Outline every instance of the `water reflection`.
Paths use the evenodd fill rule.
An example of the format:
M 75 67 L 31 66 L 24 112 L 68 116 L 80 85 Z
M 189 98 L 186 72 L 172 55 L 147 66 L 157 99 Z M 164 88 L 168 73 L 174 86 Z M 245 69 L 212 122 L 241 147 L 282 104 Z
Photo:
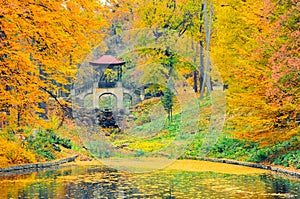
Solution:
M 296 179 L 290 179 L 272 174 L 250 174 L 246 175 L 228 174 L 209 172 L 181 171 L 175 170 L 164 170 L 143 174 L 135 174 L 120 172 L 99 165 L 87 166 L 74 166 L 35 173 L 18 175 L 2 176 L 0 183 L 0 198 L 170 198 L 203 198 L 207 199 L 214 198 L 238 199 L 245 198 L 249 199 L 254 198 L 270 199 L 285 198 L 300 198 L 300 181 Z

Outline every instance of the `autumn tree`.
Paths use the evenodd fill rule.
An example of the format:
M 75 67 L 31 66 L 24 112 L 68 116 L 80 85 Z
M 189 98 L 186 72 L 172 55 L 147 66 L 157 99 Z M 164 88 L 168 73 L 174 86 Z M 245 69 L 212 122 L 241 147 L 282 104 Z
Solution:
M 299 2 L 290 0 L 292 1 L 277 2 L 273 1 L 265 1 L 265 8 L 264 6 L 265 13 L 263 21 L 269 30 L 261 39 L 265 45 L 265 49 L 261 53 L 267 57 L 267 66 L 270 72 L 266 75 L 265 79 L 269 79 L 268 83 L 268 87 L 266 91 L 267 102 L 273 109 L 272 115 L 269 115 L 273 118 L 272 124 L 275 129 L 290 129 L 296 127 L 296 116 L 300 111 L 300 102 L 299 93 L 300 83 L 299 79 L 300 63 L 299 43 L 300 41 L 300 24 L 299 20 L 300 14 Z
M 225 81 L 230 86 L 227 92 L 227 97 L 228 105 L 227 110 L 228 116 L 227 125 L 231 127 L 233 132 L 237 135 L 257 141 L 264 140 L 268 142 L 287 139 L 297 132 L 295 125 L 295 116 L 299 109 L 299 81 L 297 81 L 299 68 L 299 53 L 295 50 L 299 48 L 299 23 L 296 19 L 299 15 L 299 3 L 292 1 L 283 2 L 254 0 L 243 2 L 238 1 L 216 0 L 214 5 L 216 18 L 214 24 L 215 29 L 212 47 L 212 58 L 215 64 L 219 69 Z
M 124 30 L 129 27 L 136 29 L 137 31 L 149 28 L 152 30 L 152 35 L 157 43 L 159 41 L 165 41 L 164 36 L 169 35 L 170 30 L 174 32 L 178 38 L 184 35 L 188 36 L 198 42 L 201 34 L 199 31 L 199 27 L 202 22 L 200 17 L 201 9 L 201 1 L 197 0 L 184 1 L 180 0 L 154 1 L 141 1 L 131 0 L 129 1 L 110 1 L 110 4 L 113 8 L 114 12 L 117 17 L 118 21 L 124 22 L 126 23 L 118 23 L 123 25 Z M 190 49 L 184 49 L 191 52 L 194 45 L 192 40 L 186 40 L 189 44 L 185 43 L 185 46 L 189 46 Z M 194 75 L 195 81 L 199 82 L 198 81 L 197 74 L 198 72 L 194 66 L 190 76 Z M 164 46 L 169 48 L 170 51 L 176 51 L 170 46 Z M 131 20 L 132 26 L 127 25 Z M 149 43 L 146 37 L 145 42 Z M 166 48 L 160 50 L 164 51 L 167 50 Z M 190 52 L 188 56 L 192 56 Z M 123 18 L 119 16 L 122 14 Z M 147 36 L 149 40 L 149 35 L 147 35 Z M 189 78 L 193 79 L 192 77 Z
M 268 113 L 270 109 L 265 102 L 264 94 L 266 89 L 266 83 L 263 78 L 267 71 L 267 69 L 262 60 L 257 55 L 256 51 L 262 47 L 257 39 L 260 34 L 260 30 L 264 29 L 260 16 L 262 7 L 260 0 L 253 0 L 244 2 L 223 0 L 216 0 L 214 6 L 214 12 L 215 16 L 214 27 L 214 38 L 212 41 L 211 52 L 212 60 L 220 72 L 225 83 L 229 85 L 227 92 L 227 125 L 231 127 L 236 132 L 242 132 L 248 135 L 252 133 L 268 129 L 269 122 Z
M 36 126 L 40 124 L 37 120 L 40 113 L 45 111 L 40 106 L 41 103 L 47 103 L 49 98 L 54 98 L 57 104 L 65 111 L 66 102 L 59 98 L 58 92 L 69 92 L 65 85 L 70 85 L 78 68 L 78 65 L 86 54 L 96 45 L 100 42 L 103 37 L 103 29 L 106 24 L 102 15 L 103 8 L 98 1 L 77 0 L 73 1 L 59 1 L 51 2 L 50 1 L 2 1 L 0 12 L 1 23 L 0 47 L 1 45 L 0 58 L 1 62 L 0 105 L 2 113 L 6 112 L 6 119 L 10 125 L 21 127 L 25 125 L 31 125 Z

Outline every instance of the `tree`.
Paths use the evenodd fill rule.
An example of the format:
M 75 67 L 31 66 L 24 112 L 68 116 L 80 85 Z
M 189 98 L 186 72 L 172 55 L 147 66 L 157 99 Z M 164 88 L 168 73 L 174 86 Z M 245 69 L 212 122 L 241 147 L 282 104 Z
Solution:
M 219 69 L 224 79 L 225 83 L 230 85 L 227 91 L 227 99 L 228 105 L 227 110 L 228 116 L 227 125 L 231 128 L 233 133 L 241 137 L 257 141 L 271 142 L 288 139 L 297 133 L 296 121 L 295 120 L 297 112 L 299 112 L 299 74 L 295 71 L 299 71 L 299 48 L 299 21 L 295 20 L 299 17 L 299 3 L 295 1 L 275 1 L 253 0 L 244 2 L 221 0 L 215 1 L 215 14 L 216 19 L 214 25 L 214 38 L 212 41 L 212 59 Z
M 167 111 L 168 115 L 168 120 L 171 121 L 172 121 L 172 114 L 173 102 L 174 94 L 170 88 L 166 88 L 164 92 L 163 93 L 163 97 L 162 95 L 161 100 L 165 110 Z
M 260 14 L 263 6 L 260 0 L 253 0 L 244 2 L 224 0 L 216 0 L 214 6 L 215 19 L 214 26 L 214 37 L 211 44 L 211 59 L 218 68 L 222 76 L 224 82 L 230 86 L 226 92 L 227 102 L 227 125 L 231 128 L 234 133 L 238 132 L 244 136 L 255 137 L 255 133 L 269 129 L 271 119 L 267 116 L 271 109 L 266 103 L 264 95 L 266 90 L 267 83 L 263 78 L 267 71 L 267 67 L 263 64 L 264 60 L 258 56 L 257 49 L 264 48 L 258 39 L 262 32 L 265 28 L 261 20 Z
M 203 49 L 202 42 L 200 42 L 200 47 L 201 51 L 200 58 L 200 75 L 202 72 L 203 76 L 203 79 L 200 86 L 200 98 L 202 98 L 204 93 L 204 89 L 206 85 L 207 89 L 208 90 L 206 91 L 211 92 L 212 89 L 211 80 L 210 74 L 211 70 L 210 49 L 211 32 L 212 26 L 212 1 L 210 1 L 209 18 L 207 13 L 208 9 L 208 4 L 207 0 L 204 0 L 203 6 L 204 18 L 205 39 L 206 50 L 205 57 L 205 64 L 203 64 Z M 202 30 L 202 24 L 200 27 L 200 33 Z M 200 18 L 202 17 L 200 14 Z
M 192 0 L 188 1 L 178 0 L 156 1 L 141 1 L 131 0 L 129 1 L 111 1 L 111 4 L 117 16 L 118 21 L 125 21 L 123 28 L 130 27 L 128 24 L 131 19 L 132 27 L 137 29 L 150 28 L 153 30 L 151 34 L 155 39 L 155 41 L 149 41 L 149 36 L 145 34 L 148 38 L 144 38 L 145 43 L 154 42 L 164 42 L 167 40 L 163 37 L 170 35 L 170 32 L 174 32 L 179 39 L 181 36 L 186 35 L 198 41 L 202 33 L 199 33 L 199 24 L 203 23 L 200 17 L 201 9 L 197 5 L 202 2 L 199 0 Z M 160 49 L 156 56 L 167 56 L 162 53 L 159 51 L 167 51 L 167 47 L 168 47 L 170 52 L 175 52 L 174 46 L 168 46 L 164 49 Z M 193 73 L 197 82 L 197 68 L 193 66 L 188 77 L 192 80 Z M 124 14 L 124 18 L 120 18 L 120 13 Z M 140 37 L 140 33 L 135 36 Z M 189 61 L 193 62 L 191 57 Z M 164 60 L 170 59 L 169 57 Z M 174 44 L 177 41 L 173 41 Z M 187 46 L 186 42 L 184 46 Z M 191 52 L 191 49 L 187 50 Z M 192 64 L 188 65 L 192 67 Z M 144 69 L 148 71 L 148 68 Z
M 267 102 L 273 109 L 272 115 L 270 115 L 273 119 L 273 128 L 281 130 L 295 128 L 296 126 L 296 116 L 300 111 L 300 89 L 299 73 L 300 69 L 300 52 L 299 54 L 300 40 L 300 24 L 299 20 L 300 14 L 299 2 L 295 1 L 287 1 L 281 2 L 265 1 L 265 15 L 263 19 L 266 26 L 269 27 L 269 31 L 261 37 L 265 45 L 265 49 L 261 54 L 268 58 L 267 63 L 268 69 L 271 71 L 264 77 L 269 80 L 268 85 L 266 92 Z
M 69 1 L 57 1 L 51 2 L 44 0 L 39 1 L 2 1 L 0 12 L 1 23 L 0 36 L 0 55 L 1 65 L 0 72 L 1 76 L 0 91 L 0 109 L 8 113 L 6 119 L 10 125 L 20 128 L 29 125 L 37 126 L 43 123 L 38 119 L 39 113 L 46 111 L 40 107 L 40 103 L 47 103 L 49 98 L 54 98 L 61 110 L 65 112 L 66 102 L 57 94 L 61 91 L 67 93 L 66 85 L 70 85 L 77 71 L 78 65 L 86 54 L 90 52 L 92 48 L 100 42 L 104 36 L 103 29 L 106 25 L 101 12 L 103 9 L 100 3 L 96 1 L 81 0 Z

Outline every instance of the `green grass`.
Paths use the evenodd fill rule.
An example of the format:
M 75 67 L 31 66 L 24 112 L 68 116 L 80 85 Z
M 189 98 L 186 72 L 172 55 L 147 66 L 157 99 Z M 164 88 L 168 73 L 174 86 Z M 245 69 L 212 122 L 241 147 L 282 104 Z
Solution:
M 213 147 L 208 156 L 216 158 L 223 158 L 239 160 L 259 163 L 262 162 L 267 162 L 278 165 L 287 166 L 285 167 L 292 166 L 300 170 L 300 162 L 299 137 L 296 136 L 290 139 L 283 142 L 280 142 L 262 147 L 257 143 L 249 141 L 237 139 L 232 137 L 223 135 Z M 196 139 L 198 144 L 197 146 L 188 151 L 187 155 L 197 156 L 197 148 L 201 146 L 201 139 Z
M 113 142 L 116 147 L 127 142 L 128 147 L 136 150 L 135 156 L 141 156 L 151 152 L 159 151 L 166 147 L 176 139 L 183 141 L 192 138 L 193 140 L 188 146 L 182 158 L 189 156 L 196 157 L 202 154 L 200 150 L 204 139 L 207 134 L 209 125 L 209 120 L 211 112 L 211 99 L 207 97 L 199 103 L 200 105 L 201 114 L 198 128 L 194 129 L 195 135 L 191 136 L 189 133 L 181 132 L 185 128 L 180 125 L 190 124 L 186 121 L 181 121 L 182 119 L 181 114 L 190 114 L 190 117 L 193 113 L 193 107 L 189 107 L 184 110 L 176 110 L 171 121 L 167 121 L 167 114 L 162 115 L 161 117 L 153 121 L 149 118 L 149 112 L 150 108 L 153 104 L 153 102 L 145 103 L 133 114 L 137 117 L 136 126 L 130 134 L 120 136 Z M 278 165 L 291 166 L 300 169 L 300 153 L 299 144 L 300 138 L 296 136 L 287 141 L 275 143 L 262 147 L 259 143 L 235 138 L 229 133 L 222 133 L 215 145 L 211 147 L 208 157 L 233 159 L 236 160 L 254 162 L 267 162 Z M 226 132 L 230 132 L 232 129 L 225 129 Z M 179 138 L 175 137 L 179 134 Z M 160 127 L 157 123 L 160 122 Z M 142 136 L 136 136 L 140 134 Z

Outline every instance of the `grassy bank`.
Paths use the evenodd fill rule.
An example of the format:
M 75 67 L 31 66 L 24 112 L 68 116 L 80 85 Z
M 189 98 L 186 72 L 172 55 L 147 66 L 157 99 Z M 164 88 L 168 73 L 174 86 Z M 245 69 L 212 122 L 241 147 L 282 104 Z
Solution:
M 217 158 L 222 158 L 248 162 L 261 163 L 289 167 L 295 169 L 300 169 L 300 135 L 293 136 L 286 140 L 273 142 L 269 142 L 265 139 L 263 140 L 253 141 L 235 137 L 232 133 L 233 129 L 228 129 L 225 124 L 224 130 L 216 140 L 209 148 L 209 153 L 204 155 L 208 157 Z M 135 120 L 138 124 L 135 129 L 136 133 L 130 132 L 132 135 L 117 135 L 118 139 L 114 139 L 114 135 L 112 135 L 113 143 L 117 146 L 124 144 L 129 148 L 137 151 L 135 155 L 139 156 L 151 152 L 158 151 L 171 144 L 180 131 L 182 119 L 179 109 L 175 107 L 174 115 L 172 121 L 167 121 L 166 118 L 152 121 L 148 118 L 149 112 L 147 111 L 139 114 L 139 119 Z M 193 140 L 187 147 L 185 152 L 182 157 L 198 157 L 203 155 L 200 150 L 204 139 L 208 134 L 209 122 L 211 111 L 211 100 L 208 98 L 200 102 L 201 114 L 198 129 L 193 130 L 196 134 L 193 138 Z M 154 104 L 150 102 L 143 104 L 143 109 L 147 110 Z M 163 121 L 163 125 L 159 124 Z
M 222 135 L 214 146 L 211 147 L 211 150 L 207 156 L 208 157 L 219 158 L 223 158 L 236 160 L 250 162 L 263 163 L 267 163 L 275 165 L 280 165 L 286 167 L 291 167 L 296 169 L 300 169 L 300 154 L 299 143 L 300 139 L 299 136 L 292 137 L 291 139 L 283 142 L 279 142 L 263 146 L 256 142 L 252 142 L 250 141 L 237 139 L 229 135 Z M 202 141 L 196 137 L 188 151 L 186 152 L 185 156 L 197 157 L 199 154 L 199 149 Z
M 99 129 L 97 136 L 87 137 L 88 132 L 84 133 L 84 130 L 70 123 L 56 130 L 36 130 L 30 129 L 26 130 L 21 133 L 16 133 L 12 131 L 0 131 L 0 167 L 4 167 L 26 163 L 33 163 L 53 160 L 68 157 L 75 154 L 82 154 L 80 159 L 91 159 L 91 157 L 109 157 L 114 154 L 103 146 L 100 146 L 97 138 L 105 137 L 112 147 L 119 148 L 129 151 L 128 154 L 134 157 L 146 156 L 154 153 L 163 154 L 165 149 L 175 144 L 174 140 L 190 143 L 182 150 L 186 152 L 180 157 L 198 157 L 204 155 L 200 152 L 204 138 L 208 135 L 209 121 L 211 113 L 211 100 L 208 98 L 198 103 L 200 104 L 201 114 L 198 127 L 187 132 L 182 132 L 182 125 L 189 124 L 189 121 L 182 121 L 182 112 L 189 113 L 193 107 L 188 107 L 188 110 L 182 110 L 178 102 L 175 102 L 172 120 L 168 120 L 167 116 L 162 107 L 160 100 L 156 98 L 145 101 L 136 108 L 132 113 L 131 121 L 126 123 L 127 127 L 122 133 L 115 129 Z M 258 141 L 256 142 L 235 137 L 225 125 L 226 134 L 223 131 L 209 147 L 209 152 L 205 157 L 230 159 L 234 160 L 284 166 L 295 169 L 300 169 L 300 136 L 294 136 L 287 140 L 274 142 L 267 144 Z M 96 150 L 85 150 L 91 148 Z
M 58 159 L 64 158 L 81 152 L 84 153 L 81 149 L 80 143 L 76 143 L 76 140 L 79 140 L 71 136 L 70 132 L 60 130 L 56 131 L 49 129 L 45 130 L 29 130 L 19 133 L 15 133 L 11 131 L 1 131 L 0 138 L 1 145 L 0 148 L 0 168 L 8 167 L 9 166 L 29 163 L 33 163 L 51 161 Z M 71 141 L 70 136 L 72 139 Z

